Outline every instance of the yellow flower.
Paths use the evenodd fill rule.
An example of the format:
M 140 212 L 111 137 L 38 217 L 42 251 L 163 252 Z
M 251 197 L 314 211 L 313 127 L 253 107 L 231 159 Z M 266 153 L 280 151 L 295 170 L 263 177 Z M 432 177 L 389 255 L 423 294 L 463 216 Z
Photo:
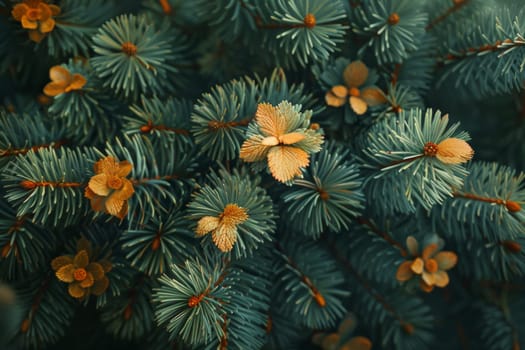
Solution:
M 98 211 L 102 211 L 122 219 L 126 216 L 128 209 L 127 200 L 133 195 L 134 191 L 133 185 L 130 180 L 125 178 L 132 170 L 132 164 L 126 160 L 120 162 L 109 156 L 95 163 L 94 167 L 95 175 L 91 178 L 85 191 L 85 196 L 90 199 L 93 210 Z
M 283 102 L 275 107 L 268 103 L 259 104 L 256 112 L 255 121 L 259 127 L 261 134 L 252 136 L 242 144 L 240 158 L 247 162 L 254 162 L 261 161 L 267 158 L 270 171 L 274 178 L 284 183 L 302 174 L 302 168 L 309 166 L 309 154 L 306 149 L 312 152 L 318 152 L 323 141 L 323 136 L 312 129 L 299 128 L 298 114 L 288 102 Z
M 237 239 L 237 226 L 243 223 L 249 218 L 246 209 L 240 207 L 235 204 L 227 204 L 223 212 L 217 217 L 209 216 L 205 216 L 200 219 L 197 225 L 196 232 L 197 236 L 202 236 L 211 232 L 212 232 L 212 239 L 216 246 L 223 252 L 227 252 L 231 250 Z
M 53 30 L 55 26 L 55 21 L 52 17 L 58 15 L 61 11 L 59 7 L 40 0 L 25 0 L 21 3 L 19 3 L 14 6 L 12 11 L 12 15 L 15 20 L 21 22 L 23 28 L 29 29 L 29 36 L 32 41 L 39 42 L 43 39 L 45 35 Z
M 372 343 L 368 338 L 361 336 L 354 336 L 349 339 L 349 335 L 355 330 L 355 319 L 352 317 L 348 317 L 341 322 L 336 332 L 328 333 L 321 332 L 313 335 L 312 342 L 319 346 L 324 350 L 370 350 L 372 347 Z
M 396 279 L 402 282 L 410 280 L 417 275 L 421 276 L 420 285 L 421 289 L 426 292 L 432 291 L 434 286 L 441 287 L 445 287 L 449 282 L 449 277 L 446 271 L 455 266 L 457 262 L 457 255 L 453 252 L 447 251 L 439 252 L 439 247 L 437 243 L 431 243 L 424 248 L 420 256 L 418 252 L 418 244 L 414 237 L 410 236 L 407 239 L 407 246 L 409 253 L 416 259 L 403 262 L 399 267 L 396 274 Z
M 78 73 L 72 74 L 65 68 L 61 66 L 57 65 L 52 67 L 49 74 L 51 82 L 47 84 L 44 88 L 44 93 L 48 96 L 56 96 L 63 93 L 68 93 L 74 90 L 79 90 L 83 88 L 87 81 L 85 77 Z
M 457 164 L 464 163 L 472 159 L 474 152 L 470 145 L 466 141 L 456 138 L 447 138 L 439 143 L 437 145 L 431 142 L 426 143 L 424 147 L 424 156 L 435 156 L 437 159 L 446 164 Z
M 326 93 L 325 98 L 327 105 L 334 107 L 340 107 L 344 105 L 348 99 L 351 108 L 356 114 L 361 115 L 367 112 L 368 106 L 376 106 L 384 103 L 387 101 L 382 91 L 378 88 L 374 86 L 360 88 L 367 80 L 369 72 L 365 64 L 361 61 L 353 61 L 345 69 L 343 73 L 343 78 L 346 85 L 338 85 L 334 86 Z
M 99 262 L 90 262 L 91 248 L 89 242 L 82 238 L 77 245 L 77 253 L 74 257 L 70 255 L 65 255 L 55 258 L 51 263 L 53 269 L 58 279 L 63 282 L 69 283 L 68 292 L 72 297 L 80 299 L 89 296 L 91 293 L 97 296 L 101 295 L 105 292 L 109 285 L 109 280 L 105 274 L 110 271 L 112 267 L 110 262 L 106 260 L 102 260 Z

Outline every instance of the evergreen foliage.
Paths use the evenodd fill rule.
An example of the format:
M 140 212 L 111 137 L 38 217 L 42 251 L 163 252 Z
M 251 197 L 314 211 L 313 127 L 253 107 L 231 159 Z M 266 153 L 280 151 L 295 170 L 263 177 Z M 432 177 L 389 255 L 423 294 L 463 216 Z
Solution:
M 0 0 L 0 349 L 44 349 L 311 349 L 336 350 L 515 349 L 525 347 L 523 282 L 525 270 L 525 11 L 520 0 L 131 0 Z

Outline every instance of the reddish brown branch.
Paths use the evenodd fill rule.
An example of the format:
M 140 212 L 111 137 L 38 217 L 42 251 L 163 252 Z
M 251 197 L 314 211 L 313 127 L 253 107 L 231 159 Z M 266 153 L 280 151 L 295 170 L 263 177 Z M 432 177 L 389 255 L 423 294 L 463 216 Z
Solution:
M 453 0 L 453 6 L 449 8 L 442 14 L 433 20 L 427 25 L 425 29 L 428 31 L 432 29 L 438 24 L 445 20 L 448 17 L 455 12 L 459 10 L 465 5 L 467 4 L 469 0 Z
M 516 212 L 521 210 L 521 205 L 515 201 L 499 199 L 497 198 L 492 198 L 479 196 L 475 194 L 470 193 L 466 193 L 454 192 L 453 195 L 454 197 L 463 198 L 479 201 L 487 203 L 502 205 L 506 206 L 507 210 L 512 212 Z
M 313 294 L 313 298 L 317 304 L 321 307 L 326 307 L 326 301 L 323 295 L 319 291 L 313 283 L 308 276 L 305 275 L 296 263 L 291 257 L 287 255 L 283 247 L 279 243 L 275 243 L 277 250 L 287 257 L 287 261 L 289 265 L 299 273 L 301 277 L 300 278 L 302 282 L 306 284 Z
M 383 231 L 382 231 L 369 220 L 363 217 L 359 217 L 357 220 L 359 224 L 367 226 L 371 231 L 386 241 L 391 245 L 396 248 L 400 250 L 402 256 L 404 257 L 408 256 L 408 253 L 404 247 L 385 232 Z
M 35 152 L 42 148 L 52 147 L 56 149 L 60 147 L 66 143 L 66 141 L 64 140 L 61 140 L 47 144 L 37 145 L 31 147 L 25 148 L 18 148 L 20 149 L 12 148 L 4 150 L 0 150 L 0 157 L 6 157 L 15 156 L 21 154 L 25 154 L 31 150 L 35 151 Z

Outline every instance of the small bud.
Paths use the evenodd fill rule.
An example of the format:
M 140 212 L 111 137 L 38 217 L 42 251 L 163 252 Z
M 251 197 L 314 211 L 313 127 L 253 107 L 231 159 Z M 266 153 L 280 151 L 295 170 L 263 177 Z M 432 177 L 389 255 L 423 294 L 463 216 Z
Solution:
M 153 251 L 157 251 L 160 247 L 160 237 L 158 234 L 153 240 L 151 247 L 151 248 Z
M 521 246 L 518 242 L 509 240 L 505 240 L 507 241 L 502 241 L 501 243 L 509 252 L 513 253 L 517 253 L 521 251 Z
M 25 189 L 33 189 L 37 187 L 37 183 L 33 181 L 27 180 L 23 180 L 20 182 L 20 186 Z
M 128 304 L 125 309 L 123 315 L 123 316 L 126 321 L 130 319 L 131 318 L 133 313 L 133 309 L 131 305 L 132 304 Z
M 324 296 L 323 298 L 322 294 L 317 291 L 315 291 L 314 295 L 314 299 L 316 302 L 320 307 L 324 307 L 326 306 L 326 302 Z
M 403 331 L 408 334 L 413 334 L 414 330 L 415 332 L 415 327 L 410 323 L 403 323 L 402 326 Z
M 27 318 L 23 320 L 21 326 L 20 325 L 20 330 L 22 333 L 26 333 L 30 327 L 31 321 Z
M 506 208 L 511 212 L 517 212 L 521 210 L 521 205 L 518 203 L 514 201 L 507 200 L 506 203 Z
M 9 242 L 2 248 L 1 254 L 2 258 L 8 257 L 7 256 L 9 253 L 11 249 L 11 246 Z
M 388 19 L 388 23 L 391 25 L 395 25 L 399 22 L 400 18 L 398 14 L 394 12 L 394 13 L 391 14 Z
M 316 23 L 316 19 L 314 15 L 310 13 L 304 17 L 303 22 L 307 28 L 311 29 L 311 28 L 315 27 Z

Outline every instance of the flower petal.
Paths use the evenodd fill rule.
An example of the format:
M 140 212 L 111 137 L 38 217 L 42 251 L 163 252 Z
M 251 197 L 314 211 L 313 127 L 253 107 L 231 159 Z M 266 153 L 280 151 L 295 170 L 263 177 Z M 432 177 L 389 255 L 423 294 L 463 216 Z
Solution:
M 449 281 L 449 277 L 446 271 L 438 271 L 437 272 L 433 274 L 434 278 L 434 284 L 439 287 L 444 287 L 448 285 Z
M 340 349 L 343 350 L 370 350 L 372 347 L 372 343 L 368 338 L 361 336 L 356 336 L 351 339 L 343 345 Z
M 428 293 L 429 293 L 435 288 L 433 287 L 435 286 L 426 284 L 423 280 L 421 280 L 419 285 L 421 289 L 422 290 Z
M 116 174 L 117 176 L 121 177 L 125 177 L 129 175 L 131 173 L 133 166 L 129 161 L 125 160 L 119 162 L 119 168 Z
M 23 15 L 25 15 L 29 8 L 26 4 L 23 3 L 19 3 L 14 6 L 12 11 L 11 12 L 11 13 L 13 17 L 16 21 L 20 21 Z
M 411 268 L 411 267 L 413 263 L 412 261 L 404 261 L 398 268 L 396 274 L 396 279 L 401 282 L 403 282 L 409 280 L 413 277 L 414 274 Z
M 104 212 L 104 206 L 106 198 L 101 196 L 95 195 L 94 197 L 90 199 L 90 203 L 93 210 L 97 212 Z
M 108 156 L 102 159 L 101 159 L 94 164 L 94 170 L 96 174 L 103 173 L 110 175 L 115 175 L 119 172 L 120 168 L 120 164 L 112 156 Z
M 431 286 L 435 284 L 435 275 L 434 273 L 430 273 L 426 271 L 423 271 L 422 275 L 422 279 L 426 284 Z
M 335 95 L 330 91 L 328 91 L 325 95 L 325 101 L 328 106 L 335 107 L 339 107 L 343 106 L 346 102 L 346 98 L 342 98 L 338 97 Z
M 458 260 L 457 256 L 454 252 L 446 251 L 442 251 L 444 252 L 440 252 L 434 257 L 438 264 L 439 269 L 442 270 L 448 270 L 455 266 L 457 264 L 457 260 Z
M 86 268 L 86 271 L 92 275 L 95 281 L 96 280 L 101 279 L 105 274 L 104 270 L 101 264 L 99 263 L 93 262 L 89 264 L 88 264 Z
M 39 11 L 40 9 L 40 21 L 45 21 L 49 18 L 50 18 L 52 13 L 50 8 L 49 7 L 46 3 L 41 3 L 38 6 Z
M 331 333 L 323 337 L 320 345 L 322 349 L 337 349 L 337 346 L 340 340 L 340 335 L 336 333 Z
M 95 280 L 94 279 L 93 275 L 89 272 L 86 274 L 86 278 L 82 281 L 81 280 L 80 286 L 83 288 L 88 288 L 92 286 L 93 286 Z
M 89 263 L 89 259 L 88 252 L 85 250 L 80 250 L 74 258 L 73 264 L 74 264 L 76 268 L 85 268 Z
M 64 83 L 64 87 L 68 85 L 70 83 L 71 77 L 70 73 L 67 69 L 62 66 L 58 65 L 51 67 L 49 74 L 50 79 L 54 82 L 60 82 Z
M 266 136 L 273 136 L 277 137 L 285 133 L 287 124 L 285 118 L 279 114 L 277 108 L 272 105 L 268 103 L 260 103 L 257 109 L 255 119 L 262 133 Z
M 280 142 L 286 145 L 294 144 L 301 141 L 305 139 L 306 137 L 303 133 L 295 132 L 291 132 L 293 133 L 288 133 L 283 135 L 279 138 Z
M 361 115 L 365 114 L 368 108 L 367 103 L 360 97 L 350 96 L 349 101 L 351 108 L 357 115 Z
M 38 27 L 38 23 L 39 22 L 30 20 L 26 15 L 23 15 L 21 19 L 21 23 L 23 28 L 28 29 L 37 29 Z
M 91 190 L 96 194 L 102 196 L 106 196 L 110 193 L 111 189 L 107 186 L 107 181 L 108 179 L 106 174 L 105 173 L 101 173 L 101 174 L 94 175 L 89 181 L 88 185 Z
M 99 296 L 103 294 L 105 292 L 109 285 L 109 280 L 107 276 L 103 276 L 103 278 L 95 281 L 91 289 L 91 291 L 94 295 Z
M 97 262 L 103 267 L 105 273 L 107 273 L 111 271 L 112 269 L 112 264 L 109 260 L 105 259 L 102 259 Z
M 275 146 L 268 152 L 268 163 L 270 171 L 275 179 L 281 182 L 286 182 L 293 179 L 296 176 L 300 176 L 302 173 L 302 168 L 309 166 L 309 158 L 307 153 L 302 149 L 291 146 Z
M 56 5 L 50 4 L 48 4 L 49 7 L 51 11 L 52 16 L 54 16 L 58 15 L 61 11 L 60 7 Z
M 120 218 L 119 214 L 125 202 L 125 200 L 120 199 L 116 194 L 115 192 L 109 196 L 105 202 L 105 208 L 106 210 L 109 214 Z
M 120 200 L 126 200 L 130 198 L 134 194 L 135 190 L 134 190 L 132 182 L 130 180 L 123 178 L 122 181 L 123 185 L 122 186 L 119 190 L 115 190 L 113 194 L 111 194 L 115 196 Z
M 361 98 L 366 102 L 368 106 L 375 106 L 383 104 L 387 102 L 387 100 L 382 90 L 376 87 L 366 87 L 368 88 L 364 88 L 361 92 Z
M 125 218 L 128 212 L 129 206 L 127 201 L 124 201 L 124 203 L 122 207 L 116 216 L 117 218 L 121 219 L 121 220 Z
M 355 87 L 360 87 L 367 80 L 368 76 L 368 69 L 365 64 L 361 61 L 354 61 L 349 64 L 345 69 L 343 73 L 343 77 L 346 85 L 348 88 Z
M 204 216 L 199 220 L 197 225 L 196 232 L 197 236 L 202 236 L 214 230 L 218 227 L 220 220 L 218 217 L 208 216 Z
M 234 223 L 230 222 L 221 222 L 217 228 L 212 233 L 212 239 L 216 246 L 223 252 L 227 252 L 231 250 L 237 239 L 237 227 Z
M 51 265 L 53 270 L 56 271 L 60 269 L 62 267 L 73 263 L 73 259 L 71 256 L 63 255 L 65 256 L 60 256 L 52 260 Z
M 424 265 L 424 261 L 420 258 L 418 257 L 412 262 L 411 269 L 414 273 L 419 274 L 421 274 L 423 271 Z
M 66 87 L 65 91 L 68 92 L 74 90 L 80 90 L 87 83 L 87 79 L 83 76 L 81 74 L 75 73 L 72 77 L 71 83 Z
M 39 28 L 40 32 L 44 33 L 48 33 L 52 31 L 54 29 L 55 25 L 55 20 L 50 17 L 43 21 L 40 21 L 39 26 Z
M 335 85 L 337 86 L 333 86 L 330 91 L 335 96 L 339 98 L 346 98 L 348 95 L 348 89 L 346 86 L 342 85 Z
M 277 137 L 273 136 L 268 136 L 263 139 L 262 138 L 261 144 L 265 146 L 274 146 L 279 144 L 279 140 Z
M 439 143 L 437 152 L 436 157 L 437 159 L 446 164 L 457 164 L 464 163 L 473 158 L 474 152 L 470 145 L 466 141 L 456 138 L 447 138 Z
M 76 268 L 73 264 L 68 264 L 59 268 L 56 272 L 56 276 L 60 281 L 69 283 L 74 281 L 74 275 L 73 275 Z
M 419 252 L 418 244 L 417 240 L 412 236 L 408 236 L 406 240 L 406 243 L 409 254 L 413 256 L 418 256 L 418 250 Z
M 68 291 L 71 296 L 75 298 L 79 299 L 85 296 L 85 291 L 80 285 L 80 283 L 76 282 L 69 284 Z
M 30 40 L 36 43 L 39 43 L 45 38 L 46 34 L 41 33 L 39 30 L 30 30 L 28 33 Z
M 61 94 L 65 92 L 65 84 L 60 82 L 50 82 L 44 87 L 43 91 L 45 95 L 53 97 Z
M 424 248 L 421 256 L 424 261 L 425 259 L 425 261 L 431 257 L 433 257 L 436 252 L 438 251 L 439 247 L 437 243 L 431 243 Z
M 269 146 L 262 144 L 264 137 L 257 135 L 258 136 L 253 136 L 248 139 L 244 141 L 240 151 L 240 158 L 247 162 L 255 162 L 264 160 L 267 156 L 269 150 L 270 150 L 271 146 Z

